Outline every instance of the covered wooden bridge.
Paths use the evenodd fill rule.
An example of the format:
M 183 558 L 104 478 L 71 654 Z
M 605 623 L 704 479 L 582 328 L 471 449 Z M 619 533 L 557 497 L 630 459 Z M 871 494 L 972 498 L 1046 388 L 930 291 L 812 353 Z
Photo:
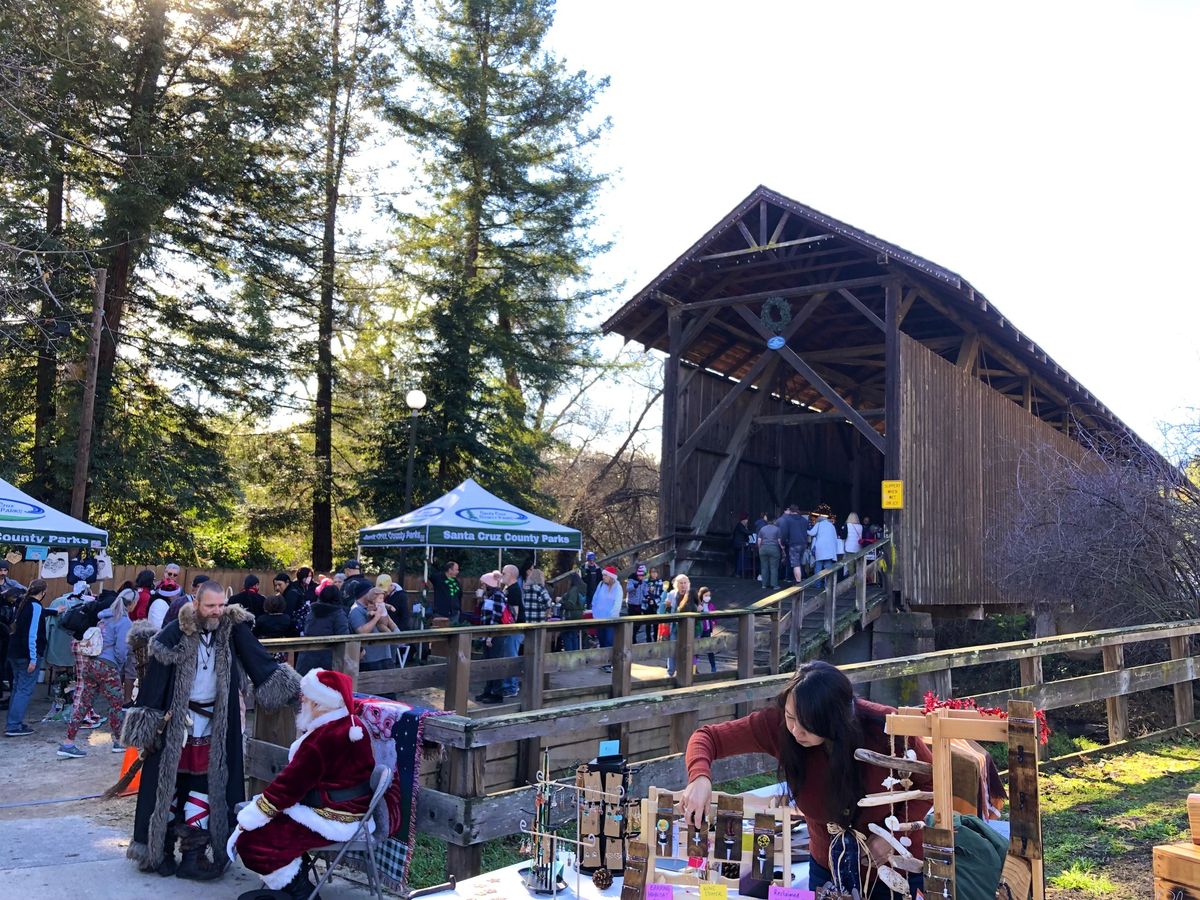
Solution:
M 986 525 L 1014 484 L 1020 451 L 1040 445 L 1075 457 L 1097 447 L 1140 442 L 1121 421 L 962 277 L 917 255 L 760 186 L 610 318 L 604 329 L 667 354 L 663 414 L 661 532 L 677 565 L 712 572 L 727 547 L 738 511 L 777 511 L 794 502 L 804 511 L 826 501 L 841 515 L 854 511 L 881 521 L 881 480 L 900 480 L 904 488 L 904 509 L 885 512 L 897 543 L 892 584 L 904 602 L 933 612 L 979 614 L 984 608 L 1015 605 L 986 577 Z

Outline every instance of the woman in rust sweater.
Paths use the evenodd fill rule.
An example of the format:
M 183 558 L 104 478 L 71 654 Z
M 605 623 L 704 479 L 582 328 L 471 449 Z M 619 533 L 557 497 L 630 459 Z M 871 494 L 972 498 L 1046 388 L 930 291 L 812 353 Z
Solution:
M 866 794 L 884 791 L 882 782 L 890 774 L 886 769 L 854 760 L 855 749 L 864 748 L 890 755 L 893 739 L 884 733 L 885 715 L 896 710 L 855 697 L 851 683 L 837 668 L 820 660 L 804 664 L 787 687 L 769 707 L 728 723 L 701 727 L 689 740 L 686 757 L 689 783 L 681 799 L 685 816 L 696 822 L 707 810 L 712 790 L 711 765 L 715 759 L 750 753 L 766 753 L 776 758 L 792 799 L 808 824 L 811 858 L 809 888 L 814 890 L 832 881 L 830 855 L 831 832 L 852 829 L 865 836 L 868 850 L 876 865 L 885 864 L 892 850 L 883 838 L 868 831 L 870 823 L 882 824 L 893 811 L 889 805 L 859 808 L 856 802 Z M 912 801 L 897 806 L 893 813 L 903 822 L 924 819 L 931 803 Z M 910 746 L 920 760 L 931 762 L 930 750 L 919 739 L 910 739 L 907 745 L 897 740 L 897 756 Z M 911 832 L 913 857 L 924 858 L 920 830 Z M 913 789 L 931 791 L 930 777 L 913 775 Z M 889 898 L 892 894 L 880 883 L 868 898 Z M 921 875 L 909 875 L 911 887 L 922 887 Z

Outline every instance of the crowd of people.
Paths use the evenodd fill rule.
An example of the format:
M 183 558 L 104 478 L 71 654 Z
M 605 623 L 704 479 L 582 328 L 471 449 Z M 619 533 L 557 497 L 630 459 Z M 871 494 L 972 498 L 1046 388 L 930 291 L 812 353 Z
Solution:
M 856 512 L 850 512 L 841 522 L 828 504 L 821 504 L 809 513 L 802 513 L 798 505 L 793 504 L 777 517 L 763 511 L 752 524 L 749 513 L 743 512 L 733 528 L 731 554 L 735 577 L 756 577 L 765 589 L 777 590 L 782 583 L 796 583 L 819 572 L 835 567 L 840 559 L 856 553 L 883 538 L 883 527 L 866 517 L 860 518 Z
M 95 727 L 105 720 L 89 707 L 100 698 L 128 709 L 132 699 L 137 654 L 129 649 L 170 623 L 209 578 L 199 573 L 185 589 L 179 564 L 167 563 L 160 579 L 147 569 L 118 589 L 92 594 L 90 584 L 80 581 L 67 593 L 45 604 L 45 582 L 24 586 L 11 577 L 8 563 L 0 560 L 0 693 L 8 686 L 6 736 L 18 737 L 33 733 L 23 718 L 40 665 L 73 670 L 82 703 L 57 753 L 66 758 L 87 753 L 73 742 L 78 730 Z M 712 611 L 715 598 L 710 587 L 692 586 L 686 574 L 671 579 L 655 568 L 637 564 L 623 582 L 615 565 L 603 566 L 590 551 L 577 571 L 569 572 L 564 593 L 555 598 L 542 571 L 531 561 L 482 573 L 473 604 L 464 605 L 459 562 L 449 559 L 430 574 L 431 617 L 439 624 L 497 626 L 558 620 L 592 619 L 586 628 L 557 631 L 553 648 L 567 651 L 613 645 L 616 618 Z M 334 574 L 320 574 L 308 567 L 275 575 L 269 589 L 251 574 L 227 601 L 253 614 L 253 633 L 260 638 L 306 637 L 407 632 L 430 622 L 419 599 L 411 601 L 401 580 L 384 573 L 368 579 L 358 559 L 349 559 Z M 778 516 L 761 513 L 753 523 L 748 512 L 740 515 L 731 535 L 734 576 L 758 579 L 767 591 L 837 566 L 839 560 L 882 538 L 883 528 L 851 511 L 841 522 L 826 503 L 805 514 L 795 504 Z M 384 642 L 365 643 L 359 671 L 375 671 L 405 666 L 414 647 Z M 514 631 L 481 641 L 484 658 L 515 657 L 521 653 L 523 635 Z M 489 680 L 474 700 L 495 705 L 520 692 L 519 677 Z M 634 642 L 672 640 L 677 626 L 649 622 L 634 625 Z M 299 673 L 332 666 L 332 649 L 300 651 L 295 662 Z M 701 618 L 695 627 L 697 637 L 711 636 L 713 621 Z M 674 673 L 674 657 L 663 660 L 668 671 Z
M 24 720 L 40 667 L 74 668 L 74 704 L 58 757 L 79 758 L 88 752 L 75 743 L 79 732 L 108 723 L 114 753 L 128 746 L 144 749 L 145 762 L 129 855 L 144 871 L 203 881 L 219 878 L 235 854 L 271 888 L 293 897 L 307 896 L 311 886 L 304 860 L 307 850 L 349 837 L 366 807 L 374 759 L 355 711 L 352 680 L 330 669 L 332 650 L 301 650 L 294 669 L 257 642 L 261 638 L 406 632 L 420 624 L 426 612 L 390 574 L 367 578 L 356 559 L 330 577 L 305 568 L 276 574 L 268 593 L 254 574 L 229 598 L 223 586 L 198 574 L 185 592 L 179 565 L 167 564 L 160 580 L 148 569 L 114 591 L 94 592 L 85 580 L 47 604 L 45 580 L 20 585 L 0 566 L 0 626 L 9 684 L 6 736 L 19 739 L 35 732 Z M 474 604 L 464 605 L 459 563 L 448 562 L 431 575 L 432 614 L 450 624 L 500 627 L 481 641 L 486 659 L 514 657 L 521 652 L 522 630 L 504 626 L 553 620 L 580 621 L 579 627 L 556 629 L 563 650 L 613 646 L 616 619 L 695 612 L 695 620 L 633 622 L 634 642 L 674 641 L 689 626 L 698 639 L 713 635 L 714 591 L 679 572 L 669 579 L 657 569 L 637 563 L 625 578 L 590 551 L 556 599 L 538 567 L 509 565 L 481 574 Z M 855 700 L 846 678 L 822 663 L 808 663 L 776 704 L 744 720 L 700 729 L 689 743 L 685 812 L 706 809 L 712 760 L 746 751 L 776 754 L 805 817 L 820 822 L 831 791 L 839 805 L 854 805 L 846 776 L 856 746 L 875 747 L 875 722 L 889 710 Z M 765 515 L 750 528 L 748 515 L 739 522 L 761 565 L 763 587 L 775 588 L 785 566 L 794 580 L 827 569 L 881 534 L 851 512 L 842 530 L 824 505 L 805 517 L 795 507 L 772 521 Z M 261 709 L 280 709 L 299 701 L 298 734 L 286 767 L 264 791 L 243 805 L 241 688 L 249 682 Z M 382 641 L 363 643 L 360 672 L 403 666 L 408 648 Z M 493 677 L 475 699 L 487 705 L 519 692 L 519 679 Z M 805 769 L 824 758 L 810 749 L 830 750 L 841 777 L 808 777 Z M 829 866 L 829 849 L 814 844 L 814 864 Z M 667 673 L 675 675 L 675 653 L 663 655 Z M 705 651 L 710 671 L 718 669 L 716 654 Z

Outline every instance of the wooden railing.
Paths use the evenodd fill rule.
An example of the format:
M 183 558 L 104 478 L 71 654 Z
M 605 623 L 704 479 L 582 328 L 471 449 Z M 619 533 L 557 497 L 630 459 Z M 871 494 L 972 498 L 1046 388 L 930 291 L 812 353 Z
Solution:
M 725 719 L 771 701 L 787 684 L 791 675 L 775 674 L 698 685 L 685 685 L 643 696 L 618 696 L 591 702 L 541 709 L 533 708 L 479 720 L 456 714 L 428 720 L 424 736 L 447 749 L 436 787 L 422 790 L 418 807 L 418 828 L 449 845 L 447 870 L 461 878 L 479 872 L 482 842 L 515 833 L 524 810 L 532 808 L 531 787 L 487 794 L 484 764 L 489 746 L 516 741 L 539 742 L 551 736 L 603 726 L 614 729 L 648 719 L 671 721 L 674 753 L 638 765 L 632 790 L 638 794 L 650 785 L 678 789 L 687 781 L 680 750 L 701 715 L 707 720 Z M 1020 685 L 975 696 L 979 704 L 1001 706 L 1009 699 L 1031 700 L 1040 709 L 1053 710 L 1094 701 L 1105 701 L 1110 743 L 1128 739 L 1127 697 L 1137 692 L 1172 687 L 1175 723 L 1181 727 L 1194 721 L 1193 683 L 1200 672 L 1200 658 L 1192 650 L 1193 637 L 1200 633 L 1200 619 L 1093 632 L 950 650 L 842 666 L 853 683 L 864 684 L 925 674 L 937 677 L 941 694 L 951 694 L 953 672 L 959 668 L 1019 662 Z M 249 741 L 247 775 L 267 781 L 286 764 L 287 733 L 278 720 L 261 714 L 266 724 L 256 735 L 271 734 L 272 742 L 256 739 Z M 1104 666 L 1101 672 L 1049 682 L 1043 680 L 1042 662 L 1045 656 L 1082 651 L 1100 652 Z M 714 781 L 776 769 L 775 760 L 760 755 L 718 761 L 714 769 Z M 1124 648 L 1135 643 L 1168 641 L 1168 661 L 1125 668 L 1123 662 Z M 338 661 L 344 666 L 357 642 L 346 642 Z M 739 623 L 753 621 L 749 616 L 733 614 Z
M 524 711 L 545 706 L 545 679 L 553 674 L 612 665 L 609 697 L 629 696 L 636 689 L 629 671 L 632 663 L 664 665 L 668 656 L 675 657 L 675 675 L 640 683 L 646 691 L 693 684 L 692 658 L 707 653 L 736 656 L 736 668 L 719 676 L 742 678 L 779 672 L 783 626 L 790 627 L 789 648 L 795 655 L 806 614 L 822 624 L 831 648 L 850 633 L 867 625 L 867 581 L 877 563 L 866 561 L 870 547 L 843 560 L 858 567 L 850 579 L 838 582 L 836 569 L 822 572 L 759 600 L 749 608 L 701 613 L 630 616 L 606 620 L 586 619 L 516 625 L 471 626 L 379 634 L 277 639 L 263 641 L 273 651 L 332 650 L 334 667 L 352 676 L 359 692 L 408 694 L 430 688 L 444 688 L 443 709 L 468 713 L 471 681 L 520 677 L 522 690 L 515 701 Z M 430 645 L 443 663 L 359 673 L 357 660 L 364 645 L 372 643 Z M 571 651 L 551 651 L 556 637 L 563 633 L 603 628 L 613 628 L 613 647 Z M 517 634 L 524 639 L 524 656 L 489 659 L 472 658 L 474 641 Z M 634 633 L 645 625 L 655 628 L 664 623 L 676 626 L 676 639 L 635 644 Z M 835 600 L 851 589 L 856 593 L 856 616 L 839 616 Z M 710 638 L 695 638 L 695 621 L 707 618 L 725 626 Z M 826 576 L 825 589 L 814 595 L 810 589 Z M 765 652 L 764 663 L 756 664 L 757 653 Z M 757 627 L 759 618 L 767 620 L 764 630 Z

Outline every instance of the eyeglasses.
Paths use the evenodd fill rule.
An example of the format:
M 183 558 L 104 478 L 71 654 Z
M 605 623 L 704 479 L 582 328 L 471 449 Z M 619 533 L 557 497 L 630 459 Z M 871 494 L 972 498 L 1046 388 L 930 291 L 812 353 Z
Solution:
M 178 578 L 180 573 L 177 571 L 168 570 L 164 573 L 164 577 Z

